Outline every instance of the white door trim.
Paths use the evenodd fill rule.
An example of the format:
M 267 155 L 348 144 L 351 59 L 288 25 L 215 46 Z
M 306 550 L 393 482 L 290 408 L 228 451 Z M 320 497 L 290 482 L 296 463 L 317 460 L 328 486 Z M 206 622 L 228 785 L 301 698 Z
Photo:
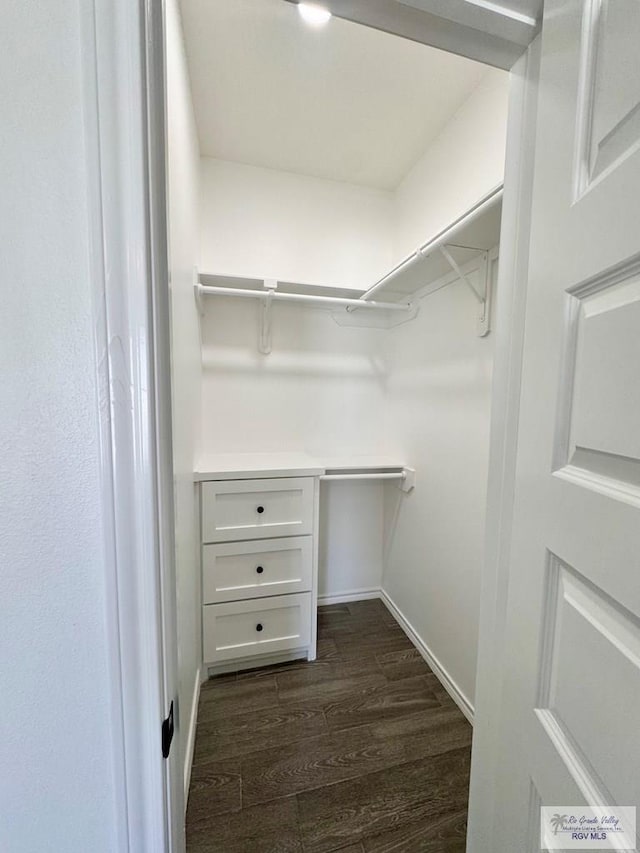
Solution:
M 163 578 L 161 522 L 164 501 L 160 418 L 163 376 L 158 377 L 158 306 L 153 296 L 156 261 L 152 239 L 157 222 L 149 190 L 149 173 L 155 162 L 149 155 L 149 132 L 153 119 L 153 97 L 164 96 L 163 78 L 150 85 L 147 63 L 156 61 L 149 41 L 162 29 L 163 5 L 143 0 L 95 0 L 81 4 L 83 96 L 89 199 L 90 258 L 99 395 L 98 412 L 101 447 L 101 478 L 107 573 L 106 580 L 110 683 L 104 686 L 110 701 L 118 850 L 127 853 L 179 851 L 170 822 L 171 814 L 166 764 L 161 755 L 161 723 L 166 705 L 164 672 L 162 596 Z
M 502 713 L 502 657 L 506 627 L 506 610 L 509 582 L 509 566 L 524 337 L 534 163 L 541 40 L 539 35 L 511 71 L 506 159 L 497 302 L 496 334 L 491 411 L 490 448 L 484 563 L 481 592 L 479 640 L 467 842 L 467 853 L 482 853 L 493 848 L 493 822 L 495 814 L 495 789 L 496 751 Z

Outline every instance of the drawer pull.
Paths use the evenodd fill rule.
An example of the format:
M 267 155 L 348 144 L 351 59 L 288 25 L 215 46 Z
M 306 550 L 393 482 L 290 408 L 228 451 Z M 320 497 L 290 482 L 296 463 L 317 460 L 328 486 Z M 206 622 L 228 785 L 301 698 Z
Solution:
M 264 568 L 262 566 L 258 566 L 256 569 L 256 571 L 258 574 L 262 574 L 264 572 Z
M 256 630 L 257 632 L 261 632 L 263 629 L 263 625 L 260 623 L 259 622 L 256 626 Z
M 257 511 L 258 514 L 262 514 L 264 511 L 264 506 L 260 506 L 262 505 L 258 506 L 256 511 Z

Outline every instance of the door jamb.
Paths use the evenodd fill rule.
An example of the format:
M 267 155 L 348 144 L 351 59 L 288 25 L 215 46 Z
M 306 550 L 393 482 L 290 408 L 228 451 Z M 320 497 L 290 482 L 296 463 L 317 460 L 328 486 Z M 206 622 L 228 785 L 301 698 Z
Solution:
M 104 545 L 109 684 L 105 686 L 110 707 L 113 772 L 116 801 L 115 828 L 118 850 L 124 853 L 179 853 L 185 846 L 178 830 L 183 811 L 168 780 L 168 766 L 161 755 L 161 723 L 171 698 L 166 696 L 166 684 L 176 684 L 175 655 L 164 655 L 171 638 L 164 633 L 163 607 L 167 597 L 167 554 L 161 526 L 172 491 L 167 492 L 165 404 L 169 377 L 161 371 L 168 340 L 163 335 L 164 307 L 157 294 L 162 284 L 157 261 L 162 251 L 160 208 L 163 196 L 150 191 L 150 178 L 164 158 L 164 141 L 150 137 L 157 122 L 158 97 L 164 98 L 163 45 L 155 44 L 163 28 L 164 4 L 148 0 L 94 0 L 79 5 L 82 42 L 83 105 L 88 193 L 89 268 L 92 290 Z
M 503 656 L 509 584 L 511 539 L 526 306 L 541 39 L 539 34 L 511 70 L 503 211 L 501 230 L 497 299 L 496 341 L 491 408 L 490 449 L 486 517 L 484 560 L 480 601 L 480 622 L 467 843 L 467 853 L 482 853 L 494 849 L 495 785 L 498 740 L 502 715 Z

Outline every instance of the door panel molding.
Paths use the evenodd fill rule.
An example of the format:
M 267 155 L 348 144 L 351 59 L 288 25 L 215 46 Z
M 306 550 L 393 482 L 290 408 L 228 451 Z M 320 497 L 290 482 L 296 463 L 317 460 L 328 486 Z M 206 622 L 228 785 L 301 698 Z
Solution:
M 634 371 L 640 360 L 640 335 L 636 334 L 640 323 L 640 254 L 636 254 L 622 263 L 567 289 L 567 306 L 565 316 L 565 338 L 560 373 L 552 470 L 555 476 L 638 506 L 640 502 L 640 437 L 621 432 L 623 426 L 619 415 L 622 407 L 632 404 L 634 397 Z
M 626 711 L 640 702 L 640 620 L 602 589 L 556 555 L 548 551 L 537 706 L 534 713 L 588 803 L 616 803 L 616 786 L 622 783 L 627 791 L 636 777 L 635 750 L 630 743 L 609 743 L 608 731 L 613 730 L 616 735 L 624 730 Z M 595 659 L 611 661 L 607 672 L 591 672 Z M 584 712 L 584 704 L 590 704 L 592 714 L 600 712 L 602 718 L 589 718 Z M 595 767 L 604 767 L 608 762 L 610 774 L 608 782 Z M 611 695 L 616 695 L 619 701 L 611 704 Z
M 636 16 L 640 21 L 640 7 L 631 0 L 587 0 L 584 11 L 578 96 L 578 110 L 574 174 L 574 201 L 578 200 L 583 194 L 640 148 L 640 76 L 633 58 L 637 52 L 637 46 L 633 40 L 632 18 Z M 633 90 L 625 92 L 625 97 L 608 109 L 603 105 L 610 101 L 611 90 L 629 89 L 629 72 L 633 75 Z M 610 43 L 620 29 L 626 29 L 626 39 L 622 50 L 618 42 L 614 49 Z

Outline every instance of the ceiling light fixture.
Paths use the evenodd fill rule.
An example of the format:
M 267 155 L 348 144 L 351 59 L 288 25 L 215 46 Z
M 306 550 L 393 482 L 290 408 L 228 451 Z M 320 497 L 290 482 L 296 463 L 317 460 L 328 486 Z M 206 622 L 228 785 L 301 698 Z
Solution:
M 311 3 L 306 3 L 302 2 L 298 4 L 298 11 L 305 22 L 312 26 L 319 27 L 325 25 L 332 16 L 331 12 L 327 9 L 321 6 Z

